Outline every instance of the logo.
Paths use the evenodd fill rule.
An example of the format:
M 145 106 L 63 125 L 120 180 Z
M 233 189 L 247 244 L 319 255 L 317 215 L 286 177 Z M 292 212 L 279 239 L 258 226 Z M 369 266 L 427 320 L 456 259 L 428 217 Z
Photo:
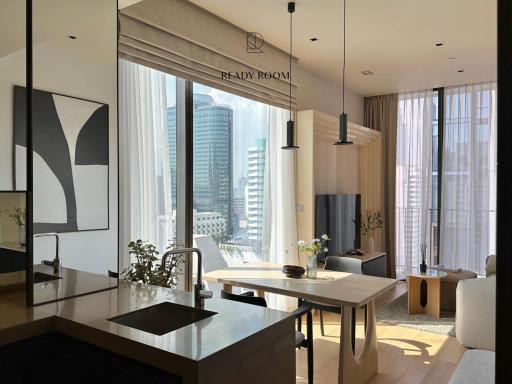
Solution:
M 262 35 L 260 33 L 254 32 L 247 32 L 246 43 L 247 53 L 263 53 L 263 52 L 262 48 L 264 44 L 264 40 Z

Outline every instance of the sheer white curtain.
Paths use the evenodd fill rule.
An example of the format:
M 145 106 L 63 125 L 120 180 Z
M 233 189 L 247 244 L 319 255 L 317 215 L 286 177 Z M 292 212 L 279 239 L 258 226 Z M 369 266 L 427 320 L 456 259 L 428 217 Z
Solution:
M 459 267 L 484 274 L 485 258 L 495 252 L 496 208 L 497 119 L 496 112 L 496 82 L 445 88 L 445 129 L 443 149 L 441 207 L 441 247 L 440 251 L 441 263 L 450 267 Z
M 426 243 L 430 251 L 432 225 L 431 221 L 432 191 L 432 128 L 433 106 L 433 90 L 420 91 L 400 94 L 398 104 L 398 116 L 396 156 L 396 267 L 399 272 L 408 267 L 419 266 L 421 259 L 420 245 Z
M 129 241 L 139 239 L 152 242 L 162 253 L 172 236 L 171 218 L 170 161 L 167 145 L 167 123 L 165 81 L 165 75 L 155 70 L 124 60 L 119 60 L 119 102 L 120 162 L 121 170 L 120 174 L 121 194 L 121 246 L 124 250 L 123 267 L 127 266 L 130 261 L 126 248 Z
M 295 196 L 295 152 L 291 150 L 281 150 L 286 141 L 286 124 L 289 115 L 286 110 L 275 107 L 269 107 L 268 118 L 268 139 L 265 165 L 265 178 L 263 230 L 263 258 L 273 263 L 298 265 L 297 234 L 297 226 Z M 281 309 L 290 309 L 296 301 L 280 295 L 269 295 L 269 307 Z

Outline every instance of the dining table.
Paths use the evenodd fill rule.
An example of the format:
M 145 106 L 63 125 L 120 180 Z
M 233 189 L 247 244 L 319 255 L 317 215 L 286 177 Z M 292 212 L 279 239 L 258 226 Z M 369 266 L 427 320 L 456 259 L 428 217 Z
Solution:
M 282 265 L 268 262 L 249 262 L 239 265 L 229 267 L 208 272 L 203 275 L 204 280 L 223 284 L 224 290 L 231 292 L 233 286 L 256 290 L 261 297 L 265 292 L 283 295 L 309 301 L 336 306 L 341 308 L 342 319 L 340 335 L 340 348 L 338 370 L 338 384 L 364 384 L 378 372 L 378 356 L 376 330 L 375 301 L 378 297 L 390 290 L 396 285 L 397 280 L 386 278 L 326 270 L 318 270 L 316 278 L 307 278 L 303 276 L 299 278 L 287 277 L 282 271 Z M 355 337 L 352 327 L 353 308 L 361 308 L 366 306 L 366 327 L 363 345 L 358 354 L 352 348 Z

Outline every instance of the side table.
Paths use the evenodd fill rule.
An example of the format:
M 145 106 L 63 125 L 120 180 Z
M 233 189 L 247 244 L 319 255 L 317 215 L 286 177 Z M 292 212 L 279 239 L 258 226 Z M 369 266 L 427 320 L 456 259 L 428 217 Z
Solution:
M 420 314 L 426 314 L 438 318 L 440 317 L 440 279 L 446 276 L 446 273 L 442 271 L 431 269 L 427 269 L 426 273 L 422 273 L 419 268 L 411 268 L 407 270 L 408 290 L 408 311 L 409 315 Z

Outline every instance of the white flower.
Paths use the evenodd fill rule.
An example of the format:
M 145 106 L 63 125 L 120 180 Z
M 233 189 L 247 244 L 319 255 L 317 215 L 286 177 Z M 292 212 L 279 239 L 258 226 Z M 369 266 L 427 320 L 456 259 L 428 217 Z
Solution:
M 313 243 L 321 242 L 320 241 L 320 239 L 316 238 L 314 240 L 313 238 Z
M 324 240 L 328 240 L 329 239 L 327 235 L 325 234 L 324 234 L 320 237 Z
M 299 240 L 301 241 L 298 241 L 297 245 L 300 247 L 304 247 L 306 244 L 307 243 L 303 240 Z
M 326 246 L 324 249 L 325 254 L 326 253 L 328 252 L 328 248 Z

